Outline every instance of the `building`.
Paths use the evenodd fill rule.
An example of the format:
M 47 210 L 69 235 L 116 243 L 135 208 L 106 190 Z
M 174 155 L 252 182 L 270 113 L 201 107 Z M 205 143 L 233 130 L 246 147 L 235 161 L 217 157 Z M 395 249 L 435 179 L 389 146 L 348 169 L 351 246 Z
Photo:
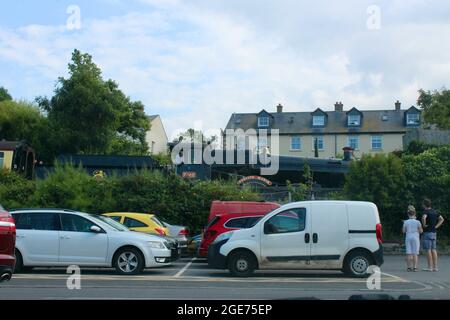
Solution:
M 330 158 L 342 157 L 343 147 L 350 147 L 354 149 L 354 154 L 357 159 L 363 154 L 387 153 L 397 150 L 403 150 L 403 137 L 409 129 L 419 127 L 421 122 L 421 111 L 413 106 L 408 109 L 401 109 L 401 104 L 398 100 L 392 110 L 361 110 L 355 107 L 345 111 L 342 102 L 337 102 L 333 111 L 318 108 L 312 112 L 283 112 L 283 106 L 278 105 L 275 113 L 268 112 L 264 109 L 258 113 L 236 113 L 232 115 L 225 129 L 223 139 L 224 148 L 229 148 L 226 143 L 231 141 L 236 149 L 252 149 L 249 137 L 256 134 L 256 148 L 268 148 L 272 155 L 276 153 L 275 148 L 271 148 L 270 132 L 275 129 L 279 129 L 279 155 L 288 156 Z M 231 139 L 225 134 L 237 129 L 242 129 L 245 133 L 245 140 L 241 135 Z M 268 138 L 261 133 L 260 129 L 266 129 Z M 315 148 L 317 144 L 317 156 Z
M 168 138 L 161 119 L 160 115 L 153 115 L 148 117 L 151 126 L 149 131 L 146 134 L 146 141 L 149 147 L 149 152 L 152 154 L 159 154 L 163 153 L 163 154 L 167 153 L 168 147 Z
M 8 141 L 2 140 L 0 143 L 0 170 L 3 169 L 12 170 L 24 175 L 25 177 L 29 179 L 33 178 L 34 174 L 34 169 L 36 160 L 35 151 L 30 147 L 26 141 Z

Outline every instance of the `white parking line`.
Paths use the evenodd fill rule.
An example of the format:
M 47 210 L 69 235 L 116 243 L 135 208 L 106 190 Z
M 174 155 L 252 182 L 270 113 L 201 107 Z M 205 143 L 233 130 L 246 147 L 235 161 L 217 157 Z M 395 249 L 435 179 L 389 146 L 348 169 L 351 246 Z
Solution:
M 196 259 L 196 257 L 194 257 L 191 261 L 186 264 L 181 270 L 174 275 L 175 278 L 179 278 L 189 267 Z
M 405 279 L 398 276 L 393 275 L 388 273 L 382 272 L 381 273 L 381 274 L 395 279 L 399 281 L 400 282 L 410 282 L 410 281 Z

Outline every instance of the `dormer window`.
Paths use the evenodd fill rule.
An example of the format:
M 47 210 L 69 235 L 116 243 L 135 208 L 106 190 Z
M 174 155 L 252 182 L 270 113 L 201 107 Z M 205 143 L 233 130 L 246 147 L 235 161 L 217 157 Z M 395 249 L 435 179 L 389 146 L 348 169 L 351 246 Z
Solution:
M 354 115 L 348 115 L 348 126 L 360 126 L 361 120 L 361 116 L 356 114 L 352 114 Z
M 406 119 L 407 125 L 419 125 L 420 121 L 420 117 L 418 113 L 408 113 L 407 116 L 407 121 Z
M 263 116 L 262 116 L 258 118 L 258 127 L 268 127 L 269 125 L 269 117 Z
M 313 116 L 313 126 L 324 126 L 325 124 L 325 116 L 321 115 L 315 115 L 317 116 Z

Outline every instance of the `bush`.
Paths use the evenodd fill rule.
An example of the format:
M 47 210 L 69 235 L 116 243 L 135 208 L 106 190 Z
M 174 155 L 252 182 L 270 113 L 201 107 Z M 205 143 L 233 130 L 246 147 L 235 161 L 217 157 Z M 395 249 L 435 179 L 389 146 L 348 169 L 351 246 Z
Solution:
M 17 208 L 22 207 L 27 207 L 32 205 L 32 198 L 34 194 L 35 190 L 35 183 L 31 181 L 27 180 L 22 176 L 14 172 L 4 169 L 0 169 L 0 204 L 7 209 Z

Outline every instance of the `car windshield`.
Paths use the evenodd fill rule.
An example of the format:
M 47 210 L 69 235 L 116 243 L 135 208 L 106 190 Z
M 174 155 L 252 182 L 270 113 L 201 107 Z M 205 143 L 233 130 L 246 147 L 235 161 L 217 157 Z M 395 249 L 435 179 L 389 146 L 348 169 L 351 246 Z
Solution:
M 108 217 L 103 216 L 101 215 L 89 214 L 90 217 L 94 219 L 100 220 L 101 222 L 105 223 L 116 230 L 121 231 L 129 231 L 129 229 L 123 225 Z

